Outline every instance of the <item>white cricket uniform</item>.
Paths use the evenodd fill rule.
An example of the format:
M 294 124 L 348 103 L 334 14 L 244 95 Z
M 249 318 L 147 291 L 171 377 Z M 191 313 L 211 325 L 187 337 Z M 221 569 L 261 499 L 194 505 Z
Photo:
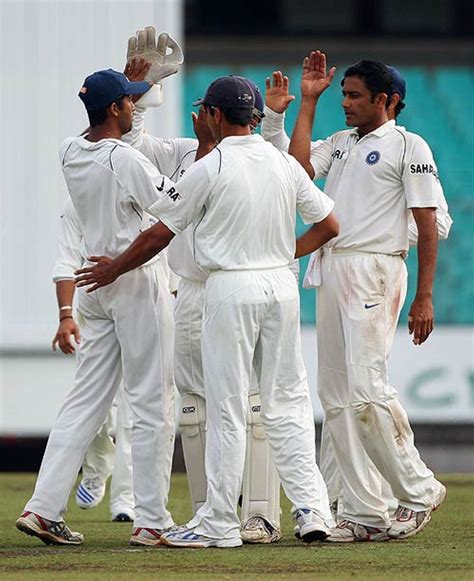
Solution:
M 185 231 L 174 237 L 168 248 L 169 265 L 179 280 L 175 312 L 175 330 L 174 372 L 177 389 L 183 398 L 190 395 L 205 400 L 201 342 L 206 281 L 209 273 L 198 265 L 194 257 L 194 228 L 192 223 Z M 263 516 L 276 527 L 280 529 L 279 479 L 272 461 L 266 440 L 261 433 L 262 429 L 254 401 L 248 427 L 250 441 L 247 445 L 247 460 L 242 497 L 242 521 L 256 514 Z M 199 141 L 193 139 L 163 139 L 148 135 L 144 129 L 145 110 L 137 107 L 134 112 L 132 129 L 123 139 L 139 150 L 164 174 L 176 180 L 194 163 Z M 191 497 L 194 514 L 206 499 L 206 482 L 204 462 L 205 427 L 200 421 L 197 410 L 201 408 L 198 398 L 197 404 L 189 405 L 193 415 L 181 415 L 181 435 Z M 258 390 L 254 382 L 250 394 L 257 394 Z M 204 416 L 200 419 L 205 421 L 205 405 L 203 405 Z M 255 432 L 261 435 L 254 441 Z
M 77 367 L 74 386 L 62 407 L 50 435 L 33 496 L 25 508 L 54 521 L 60 520 L 86 451 L 95 435 L 105 421 L 123 374 L 126 397 L 133 416 L 132 447 L 135 506 L 135 526 L 164 529 L 173 524 L 167 505 L 174 437 L 174 408 L 172 404 L 172 337 L 165 336 L 172 325 L 172 312 L 156 305 L 168 304 L 168 285 L 159 266 L 160 260 L 153 260 L 142 267 L 130 271 L 109 286 L 90 294 L 80 287 L 77 292 L 82 341 L 77 353 Z M 95 143 L 80 137 L 67 139 L 60 152 L 63 171 L 82 235 L 80 254 L 86 256 L 103 254 L 115 257 L 124 251 L 139 234 L 144 210 L 156 201 L 159 191 L 171 187 L 172 182 L 160 174 L 147 159 L 122 141 L 107 138 Z
M 430 149 L 420 136 L 398 129 L 393 121 L 389 121 L 360 139 L 356 129 L 338 132 L 312 150 L 311 161 L 317 178 L 326 177 L 325 191 L 335 202 L 335 211 L 340 223 L 340 235 L 324 247 L 321 265 L 321 286 L 318 293 L 317 313 L 318 329 L 319 393 L 326 415 L 326 421 L 344 489 L 344 509 L 342 517 L 368 525 L 388 527 L 390 523 L 387 504 L 377 491 L 372 465 L 366 461 L 368 456 L 388 483 L 400 503 L 414 510 L 423 510 L 432 505 L 436 482 L 433 475 L 420 458 L 406 414 L 398 399 L 398 394 L 388 381 L 387 360 L 406 293 L 407 275 L 404 259 L 408 251 L 408 220 L 410 208 L 437 207 L 438 177 Z
M 113 518 L 122 512 L 132 515 L 134 507 L 131 452 L 132 415 L 124 394 L 122 386 L 114 402 L 113 408 L 87 450 L 82 467 L 82 480 L 97 478 L 104 482 L 112 475 L 110 491 L 110 510 Z M 82 266 L 84 260 L 80 252 L 82 234 L 72 201 L 68 197 L 61 218 L 61 226 L 57 246 L 57 256 L 53 271 L 53 281 L 75 280 L 74 272 Z M 167 251 L 165 250 L 159 254 L 160 262 L 155 266 L 163 271 L 162 280 L 170 279 L 170 270 L 167 264 Z M 172 296 L 162 295 L 162 302 L 156 306 L 161 310 L 170 313 L 172 309 Z M 148 227 L 152 218 L 145 214 L 142 223 L 142 228 Z M 167 467 L 172 460 L 171 456 L 172 450 L 168 450 L 170 456 L 165 463 Z M 165 335 L 173 336 L 173 329 L 172 325 Z M 171 318 L 169 314 L 163 317 L 164 322 Z M 164 359 L 163 366 L 172 363 Z M 170 401 L 169 407 L 172 411 L 173 401 Z M 114 442 L 110 435 L 114 434 Z M 168 371 L 170 377 L 173 371 Z M 169 394 L 173 396 L 171 389 Z
M 393 494 L 406 506 L 419 510 L 430 504 L 434 478 L 421 461 L 413 443 L 409 424 L 402 422 L 406 444 L 406 463 L 415 465 L 415 484 L 406 480 L 407 466 L 395 455 L 392 466 L 385 466 L 378 452 L 371 453 L 375 440 L 366 434 L 371 430 L 361 419 L 361 413 L 346 414 L 348 408 L 361 409 L 361 402 L 368 402 L 367 390 L 372 382 L 374 389 L 370 401 L 390 401 L 391 417 L 406 418 L 395 391 L 387 382 L 386 361 L 406 291 L 406 270 L 402 258 L 408 250 L 408 236 L 412 241 L 418 236 L 409 207 L 435 207 L 439 238 L 446 238 L 452 223 L 432 155 L 422 138 L 397 127 L 392 120 L 359 141 L 356 130 L 341 131 L 325 141 L 311 142 L 311 160 L 316 178 L 327 177 L 325 192 L 336 201 L 335 212 L 341 225 L 341 234 L 327 245 L 327 249 L 312 256 L 305 279 L 309 286 L 320 286 L 317 304 L 319 370 L 319 389 L 328 420 L 339 413 L 341 425 L 333 425 L 334 435 L 327 434 L 331 422 L 324 422 L 321 455 L 321 466 L 332 501 L 340 496 L 340 472 L 333 458 L 333 443 L 339 438 L 339 465 L 346 470 L 343 517 L 368 525 L 385 526 L 389 525 L 389 510 L 394 508 Z M 262 134 L 280 147 L 288 147 L 289 140 L 284 131 L 284 116 L 267 109 Z M 385 430 L 393 429 L 393 421 L 386 417 Z M 372 278 L 372 288 L 368 287 L 365 277 Z M 350 440 L 350 447 L 340 433 L 345 433 Z M 356 260 L 364 261 L 363 267 L 354 265 Z M 417 495 L 417 481 L 424 493 Z M 358 475 L 347 469 L 352 464 Z M 343 428 L 342 418 L 345 414 L 347 423 Z M 384 151 L 378 149 L 379 143 L 384 145 Z M 379 472 L 387 476 L 388 484 Z
M 306 223 L 318 222 L 329 216 L 333 203 L 314 186 L 297 162 L 290 156 L 279 152 L 258 135 L 227 137 L 209 154 L 194 164 L 174 187 L 162 194 L 159 201 L 148 210 L 178 235 L 190 225 L 194 224 L 194 256 L 199 266 L 210 273 L 206 285 L 205 310 L 202 339 L 203 363 L 208 425 L 206 448 L 207 500 L 189 525 L 196 528 L 196 533 L 216 538 L 239 538 L 240 522 L 235 509 L 241 489 L 245 453 L 247 407 L 254 363 L 261 395 L 261 416 L 283 487 L 295 510 L 302 507 L 312 508 L 330 522 L 326 488 L 315 462 L 314 426 L 310 396 L 300 346 L 299 299 L 296 281 L 288 266 L 295 252 L 295 222 L 297 209 Z

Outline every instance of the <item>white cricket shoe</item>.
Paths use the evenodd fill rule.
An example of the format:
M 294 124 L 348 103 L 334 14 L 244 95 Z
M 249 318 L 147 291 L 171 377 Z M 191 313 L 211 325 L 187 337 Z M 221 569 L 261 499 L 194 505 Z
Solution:
M 64 521 L 53 521 L 40 516 L 39 514 L 28 511 L 24 511 L 16 522 L 16 528 L 21 531 L 31 536 L 36 536 L 43 542 L 48 545 L 79 545 L 83 543 L 85 537 L 80 533 L 71 531 L 66 525 Z
M 248 518 L 246 522 L 242 524 L 241 531 L 241 537 L 244 543 L 266 544 L 270 543 L 274 543 L 278 541 L 282 538 L 281 530 L 272 525 L 264 516 L 255 515 Z
M 438 482 L 436 490 L 434 494 L 433 506 L 423 511 L 415 511 L 401 505 L 397 507 L 392 525 L 388 531 L 388 535 L 394 539 L 404 539 L 415 535 L 428 525 L 432 517 L 432 512 L 436 510 L 444 500 L 446 496 L 446 490 L 445 486 Z
M 310 543 L 314 541 L 322 541 L 326 539 L 330 536 L 331 532 L 324 522 L 324 521 L 314 510 L 307 508 L 302 508 L 295 511 L 294 516 L 296 522 L 295 535 L 304 542 Z
M 105 494 L 106 484 L 100 476 L 92 478 L 83 479 L 79 485 L 76 492 L 76 504 L 82 509 L 88 509 L 96 507 L 102 500 Z
M 331 535 L 327 538 L 327 542 L 339 543 L 360 542 L 378 542 L 390 540 L 386 529 L 379 528 L 360 524 L 349 520 L 342 520 L 337 526 L 331 529 Z
M 161 544 L 171 547 L 180 548 L 209 548 L 213 547 L 222 548 L 232 548 L 242 546 L 242 538 L 238 537 L 230 539 L 220 539 L 209 537 L 195 533 L 194 530 L 183 527 L 177 529 L 177 530 L 165 533 L 161 537 Z

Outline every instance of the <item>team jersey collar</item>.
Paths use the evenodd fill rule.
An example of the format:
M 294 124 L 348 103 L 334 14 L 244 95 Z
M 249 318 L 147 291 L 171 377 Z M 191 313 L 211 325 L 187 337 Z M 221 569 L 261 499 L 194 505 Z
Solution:
M 389 120 L 373 131 L 369 133 L 364 136 L 366 138 L 370 136 L 382 137 L 391 129 L 395 126 L 395 120 Z M 358 138 L 358 128 L 353 128 L 349 134 L 354 135 Z
M 253 135 L 235 136 L 228 136 L 223 139 L 222 140 L 219 145 L 244 145 L 259 142 L 264 140 L 259 134 L 251 134 Z

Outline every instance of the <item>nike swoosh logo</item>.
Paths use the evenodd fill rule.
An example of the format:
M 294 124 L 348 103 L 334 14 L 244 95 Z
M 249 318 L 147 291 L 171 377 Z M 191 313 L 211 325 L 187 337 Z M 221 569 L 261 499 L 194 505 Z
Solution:
M 365 309 L 369 309 L 377 306 L 381 304 L 379 303 L 375 303 L 377 304 L 373 304 L 371 305 L 365 304 Z
M 163 176 L 162 181 L 162 182 L 160 186 L 156 186 L 156 187 L 159 192 L 163 191 L 164 187 L 165 180 Z

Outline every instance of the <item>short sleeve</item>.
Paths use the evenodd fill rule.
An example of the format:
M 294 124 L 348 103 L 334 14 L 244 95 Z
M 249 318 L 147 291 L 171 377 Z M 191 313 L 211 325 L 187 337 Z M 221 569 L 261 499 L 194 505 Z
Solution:
M 147 210 L 166 225 L 170 230 L 176 234 L 183 232 L 189 224 L 195 222 L 203 215 L 211 186 L 211 178 L 207 166 L 208 158 L 214 154 L 210 153 L 207 157 L 194 163 L 177 183 L 160 193 L 158 200 Z
M 440 186 L 438 173 L 431 150 L 425 141 L 419 136 L 414 134 L 406 133 L 406 149 L 402 172 L 402 180 L 408 208 L 438 207 L 438 190 Z
M 297 185 L 297 210 L 305 224 L 311 224 L 321 222 L 330 214 L 334 207 L 334 202 L 315 185 L 301 166 L 295 161 L 294 165 L 295 177 L 295 182 Z

